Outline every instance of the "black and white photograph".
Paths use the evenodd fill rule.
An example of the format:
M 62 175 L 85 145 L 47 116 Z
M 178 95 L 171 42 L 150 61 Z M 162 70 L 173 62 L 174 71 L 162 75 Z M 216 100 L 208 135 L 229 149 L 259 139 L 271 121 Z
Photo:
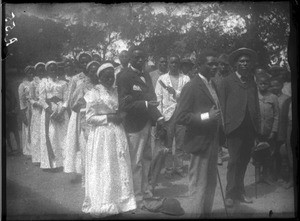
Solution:
M 297 89 L 299 70 L 297 19 L 295 15 L 299 10 L 298 0 L 288 1 L 185 2 L 181 3 L 153 2 L 124 2 L 107 4 L 94 2 L 70 3 L 2 3 L 2 103 L 2 195 L 2 209 L 1 216 L 3 220 L 78 220 L 181 219 L 296 218 L 298 214 L 298 161 L 299 157 L 297 103 Z

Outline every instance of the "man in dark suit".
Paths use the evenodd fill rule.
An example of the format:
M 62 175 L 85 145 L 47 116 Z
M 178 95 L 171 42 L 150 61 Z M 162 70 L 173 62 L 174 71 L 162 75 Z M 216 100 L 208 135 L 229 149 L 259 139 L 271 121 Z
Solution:
M 124 122 L 125 131 L 127 132 L 130 151 L 131 163 L 134 189 L 138 207 L 142 207 L 142 200 L 147 197 L 152 197 L 151 188 L 148 181 L 148 175 L 152 156 L 150 142 L 150 132 L 152 123 L 162 125 L 164 121 L 162 116 L 157 108 L 158 104 L 150 76 L 146 73 L 143 70 L 146 59 L 146 55 L 143 49 L 137 46 L 132 46 L 129 51 L 130 63 L 129 67 L 124 69 L 117 80 L 120 110 L 124 111 L 126 115 Z
M 219 141 L 219 129 L 222 121 L 217 94 L 211 80 L 214 74 L 218 64 L 216 54 L 211 51 L 204 51 L 197 60 L 197 73 L 193 79 L 185 85 L 182 91 L 176 113 L 176 117 L 177 123 L 186 126 L 186 130 L 183 148 L 186 152 L 191 154 L 191 158 L 189 168 L 189 175 L 190 209 L 187 213 L 192 218 L 196 218 L 209 216 L 212 210 L 213 202 L 217 180 L 217 161 Z
M 224 129 L 227 137 L 229 156 L 230 156 L 227 169 L 226 206 L 232 207 L 235 199 L 245 203 L 252 203 L 252 200 L 245 196 L 244 182 L 244 178 L 247 167 L 251 157 L 251 152 L 255 138 L 259 130 L 259 107 L 257 87 L 254 81 L 254 66 L 256 59 L 256 54 L 253 50 L 245 48 L 240 48 L 232 53 L 229 57 L 229 62 L 236 71 L 222 80 L 219 91 L 221 105 L 224 116 Z

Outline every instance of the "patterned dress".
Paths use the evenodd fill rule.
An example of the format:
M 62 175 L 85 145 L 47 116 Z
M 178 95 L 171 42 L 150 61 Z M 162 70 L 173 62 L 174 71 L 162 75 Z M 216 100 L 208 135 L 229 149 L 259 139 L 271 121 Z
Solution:
M 91 129 L 89 133 L 86 149 L 85 187 L 85 197 L 82 210 L 86 213 L 89 213 L 94 216 L 102 217 L 136 209 L 136 203 L 133 190 L 132 173 L 130 163 L 129 149 L 125 132 L 122 125 L 117 125 L 107 122 L 107 114 L 115 114 L 118 107 L 118 98 L 116 89 L 109 91 L 101 85 L 97 85 L 84 96 L 86 103 L 86 115 L 87 123 L 91 125 Z
M 32 162 L 35 163 L 39 163 L 41 155 L 40 146 L 41 130 L 40 132 L 41 126 L 41 121 L 42 107 L 40 103 L 39 102 L 39 89 L 40 79 L 36 76 L 31 83 L 30 92 L 30 101 L 32 113 L 31 122 L 31 127 L 30 125 L 31 131 L 31 148 Z
M 66 136 L 69 119 L 67 111 L 64 112 L 59 120 L 53 116 L 58 113 L 62 107 L 67 107 L 67 83 L 62 80 L 52 80 L 51 78 L 47 78 L 43 83 L 41 87 L 40 96 L 43 109 L 41 118 L 45 119 L 45 131 L 44 136 L 41 137 L 41 168 L 45 169 L 48 168 L 55 168 L 63 166 L 63 157 L 66 145 Z M 49 114 L 44 110 L 49 107 L 50 107 L 54 114 Z
M 19 96 L 20 106 L 20 110 L 23 111 L 25 110 L 26 117 L 28 121 L 28 125 L 26 126 L 22 121 L 22 139 L 21 143 L 23 151 L 23 154 L 29 156 L 31 155 L 30 134 L 30 126 L 31 110 L 31 106 L 29 101 L 30 95 L 30 83 L 28 80 L 24 80 L 19 86 L 18 90 Z
M 81 154 L 83 146 L 80 141 L 80 113 L 76 112 L 72 110 L 67 130 L 66 141 L 66 148 L 64 159 L 64 172 L 69 173 L 83 173 L 81 160 L 82 162 Z M 73 105 L 73 103 L 77 100 L 76 96 L 81 94 L 79 93 L 75 93 L 76 89 L 78 89 L 81 84 L 86 84 L 89 82 L 89 78 L 83 73 L 79 73 L 73 77 L 69 83 L 68 94 L 68 104 L 71 109 Z

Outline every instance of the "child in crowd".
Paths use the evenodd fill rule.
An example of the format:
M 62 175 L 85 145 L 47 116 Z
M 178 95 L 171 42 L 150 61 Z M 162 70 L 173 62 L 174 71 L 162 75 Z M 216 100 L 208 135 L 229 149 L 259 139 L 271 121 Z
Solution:
M 274 151 L 273 158 L 272 163 L 273 161 L 272 170 L 273 180 L 279 180 L 283 177 L 281 177 L 282 166 L 281 168 L 282 157 L 280 154 L 280 148 L 285 142 L 286 141 L 285 136 L 281 135 L 286 133 L 286 131 L 284 131 L 283 124 L 283 117 L 282 108 L 284 103 L 289 97 L 289 96 L 283 93 L 282 90 L 284 85 L 284 81 L 282 78 L 278 77 L 273 77 L 270 81 L 270 86 L 269 91 L 275 95 L 277 96 L 279 108 L 278 132 L 276 138 Z
M 264 74 L 259 74 L 261 75 L 257 75 L 256 81 L 258 86 L 258 91 L 260 111 L 261 123 L 261 128 L 260 133 L 257 140 L 258 142 L 257 147 L 264 142 L 268 145 L 260 145 L 263 146 L 270 147 L 262 151 L 260 149 L 260 153 L 264 155 L 261 162 L 262 170 L 262 177 L 260 177 L 260 182 L 265 182 L 269 184 L 272 183 L 270 176 L 271 156 L 273 155 L 274 147 L 274 143 L 276 136 L 278 128 L 278 117 L 279 113 L 278 108 L 278 101 L 276 96 L 268 91 L 270 84 L 270 79 L 268 75 Z

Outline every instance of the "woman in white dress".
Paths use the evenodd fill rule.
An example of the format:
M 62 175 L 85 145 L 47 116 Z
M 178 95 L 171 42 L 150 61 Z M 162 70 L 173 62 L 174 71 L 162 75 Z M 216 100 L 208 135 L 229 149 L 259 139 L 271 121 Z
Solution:
M 31 139 L 30 131 L 31 111 L 31 106 L 29 101 L 30 99 L 30 87 L 31 83 L 30 82 L 32 79 L 34 71 L 34 67 L 32 66 L 27 66 L 24 70 L 25 76 L 21 84 L 19 85 L 18 90 L 20 105 L 20 110 L 22 122 L 22 134 L 21 143 L 24 156 L 25 155 L 29 157 L 31 156 L 31 142 L 30 137 Z
M 80 136 L 80 120 L 79 115 L 76 111 L 71 111 L 71 114 L 67 131 L 66 144 L 66 148 L 64 162 L 64 173 L 74 173 L 76 174 L 70 183 L 80 183 L 82 180 L 82 173 L 83 173 L 80 161 L 81 161 L 81 157 L 80 153 L 81 147 L 79 138 Z M 68 104 L 71 109 L 71 100 L 73 100 L 74 91 L 82 84 L 85 84 L 90 81 L 89 77 L 86 74 L 86 67 L 88 63 L 92 60 L 91 56 L 85 52 L 81 52 L 77 57 L 78 64 L 81 72 L 72 77 L 69 83 L 68 90 Z
M 62 80 L 58 80 L 57 71 L 57 65 L 55 61 L 48 61 L 45 67 L 46 71 L 49 76 L 44 82 L 41 87 L 40 96 L 41 102 L 43 107 L 42 116 L 40 117 L 45 118 L 45 136 L 41 136 L 41 169 L 51 169 L 58 168 L 63 166 L 63 152 L 66 146 L 65 141 L 68 124 L 68 114 L 66 110 L 67 106 L 67 83 Z
M 123 127 L 121 123 L 124 116 L 118 112 L 118 96 L 116 88 L 113 87 L 114 79 L 114 68 L 112 64 L 107 62 L 101 65 L 97 72 L 100 83 L 98 85 L 96 79 L 94 88 L 87 92 L 84 97 L 86 104 L 86 117 L 87 123 L 91 126 L 86 147 L 85 184 L 85 196 L 82 211 L 98 217 L 102 217 L 116 214 L 136 209 L 136 203 L 134 195 L 129 150 L 126 135 Z
M 30 130 L 31 128 L 31 148 L 32 162 L 37 164 L 40 163 L 40 157 L 41 153 L 40 148 L 41 126 L 40 128 L 41 122 L 42 106 L 39 101 L 39 93 L 40 77 L 39 79 L 41 72 L 36 67 L 40 67 L 42 65 L 38 64 L 35 66 L 35 68 L 34 77 L 31 83 L 30 92 L 30 101 L 32 113 Z
M 77 158 L 78 159 L 73 159 L 79 161 L 75 164 L 81 168 L 77 171 L 81 171 L 82 177 L 82 186 L 84 186 L 84 176 L 85 154 L 85 149 L 89 128 L 86 122 L 85 112 L 86 110 L 86 104 L 84 99 L 84 95 L 90 90 L 93 88 L 93 84 L 91 83 L 90 76 L 94 75 L 96 76 L 97 71 L 100 65 L 99 63 L 95 61 L 90 61 L 86 67 L 86 71 L 88 78 L 89 76 L 88 80 L 83 83 L 80 84 L 75 90 L 69 103 L 70 106 L 72 111 L 76 112 L 78 115 L 79 123 L 78 121 L 79 138 L 78 138 L 80 149 L 76 154 Z

